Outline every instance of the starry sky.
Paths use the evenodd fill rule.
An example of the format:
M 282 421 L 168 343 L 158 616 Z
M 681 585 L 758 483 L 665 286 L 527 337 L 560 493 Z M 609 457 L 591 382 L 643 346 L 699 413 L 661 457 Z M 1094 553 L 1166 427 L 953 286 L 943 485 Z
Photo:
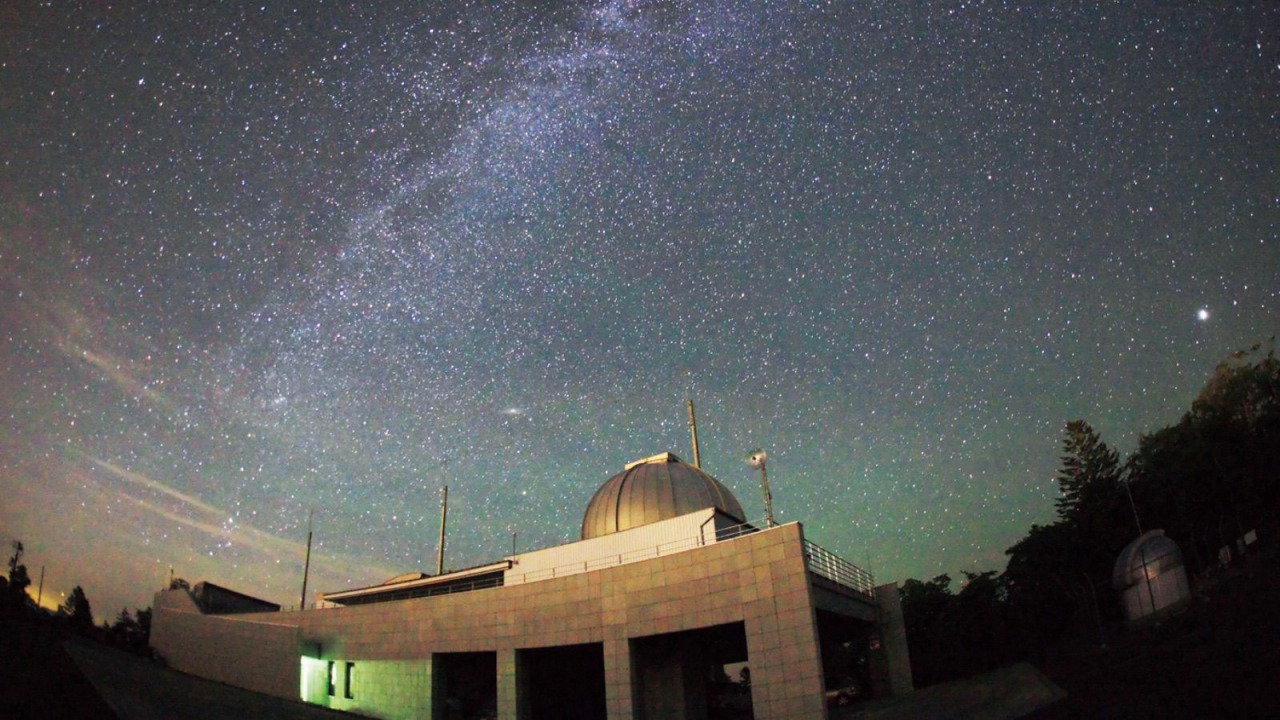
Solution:
M 1083 417 L 1123 452 L 1185 411 L 1220 359 L 1280 332 L 1280 5 L 1270 2 L 957 2 L 724 0 L 504 2 L 17 2 L 0 10 L 0 539 L 21 539 L 48 606 L 82 584 L 100 619 L 147 604 L 169 576 L 211 581 L 288 605 L 298 603 L 310 511 L 314 511 L 311 590 L 339 590 L 434 566 L 441 485 L 449 484 L 448 567 L 463 568 L 526 550 L 574 540 L 589 496 L 627 462 L 669 449 L 691 460 L 684 399 L 696 400 L 703 467 L 732 489 L 753 519 L 765 514 L 747 450 L 764 447 L 778 519 L 803 521 L 808 537 L 887 581 L 1004 568 L 1004 550 L 1052 515 L 1061 433 L 1066 421 Z

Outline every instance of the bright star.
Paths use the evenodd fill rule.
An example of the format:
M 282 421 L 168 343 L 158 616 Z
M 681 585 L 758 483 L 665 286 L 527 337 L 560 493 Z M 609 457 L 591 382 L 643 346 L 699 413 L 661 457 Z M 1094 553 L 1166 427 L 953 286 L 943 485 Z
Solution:
M 1206 308 L 1202 308 L 1198 310 L 1197 315 L 1198 320 L 1202 321 L 1207 321 L 1210 316 L 1210 311 Z

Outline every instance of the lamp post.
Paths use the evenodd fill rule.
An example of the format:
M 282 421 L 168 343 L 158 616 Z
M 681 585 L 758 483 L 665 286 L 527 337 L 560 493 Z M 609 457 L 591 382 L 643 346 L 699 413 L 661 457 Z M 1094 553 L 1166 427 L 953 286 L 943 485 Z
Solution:
M 763 450 L 758 448 L 749 452 L 746 459 L 747 465 L 760 470 L 763 496 L 765 508 L 767 525 L 770 529 L 775 526 L 772 503 L 772 499 L 767 476 L 767 453 Z

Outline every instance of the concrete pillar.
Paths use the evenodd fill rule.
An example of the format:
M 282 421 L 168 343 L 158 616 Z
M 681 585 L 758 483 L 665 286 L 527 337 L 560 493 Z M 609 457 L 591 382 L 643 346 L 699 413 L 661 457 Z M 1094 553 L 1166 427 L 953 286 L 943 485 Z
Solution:
M 754 587 L 751 592 L 757 599 L 744 603 L 744 620 L 752 684 L 751 692 L 754 715 L 757 720 L 826 720 L 827 714 L 823 693 L 822 663 L 813 600 L 804 554 L 803 531 L 798 523 L 769 530 L 770 546 L 755 548 Z
M 444 717 L 445 701 L 445 688 L 443 664 L 437 654 L 433 653 L 428 657 L 426 665 L 427 673 L 424 684 L 431 689 L 422 708 L 425 718 L 432 720 L 439 720 Z
M 897 584 L 890 583 L 876 587 L 875 592 L 879 609 L 877 622 L 880 647 L 872 652 L 873 663 L 878 666 L 873 682 L 877 681 L 876 695 L 886 694 L 894 696 L 909 694 L 914 690 L 906 633 Z
M 521 713 L 523 702 L 521 687 L 521 670 L 517 652 L 514 648 L 498 649 L 496 654 L 497 676 L 497 714 L 498 720 L 523 720 Z
M 611 720 L 635 720 L 634 698 L 634 674 L 630 642 L 623 634 L 605 638 L 603 644 L 607 717 Z

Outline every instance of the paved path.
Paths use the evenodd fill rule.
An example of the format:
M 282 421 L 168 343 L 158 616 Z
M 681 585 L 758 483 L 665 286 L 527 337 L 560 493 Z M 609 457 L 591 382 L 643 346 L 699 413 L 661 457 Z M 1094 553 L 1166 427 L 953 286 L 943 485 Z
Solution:
M 297 701 L 276 698 L 198 678 L 164 668 L 148 660 L 104 646 L 81 641 L 67 641 L 65 648 L 80 670 L 120 720 L 262 720 L 352 720 L 361 716 L 331 710 Z
M 871 702 L 864 706 L 831 713 L 833 720 L 1011 720 L 1025 716 L 1065 696 L 1065 692 L 1028 663 L 1022 663 L 973 677 L 929 687 L 906 696 Z

